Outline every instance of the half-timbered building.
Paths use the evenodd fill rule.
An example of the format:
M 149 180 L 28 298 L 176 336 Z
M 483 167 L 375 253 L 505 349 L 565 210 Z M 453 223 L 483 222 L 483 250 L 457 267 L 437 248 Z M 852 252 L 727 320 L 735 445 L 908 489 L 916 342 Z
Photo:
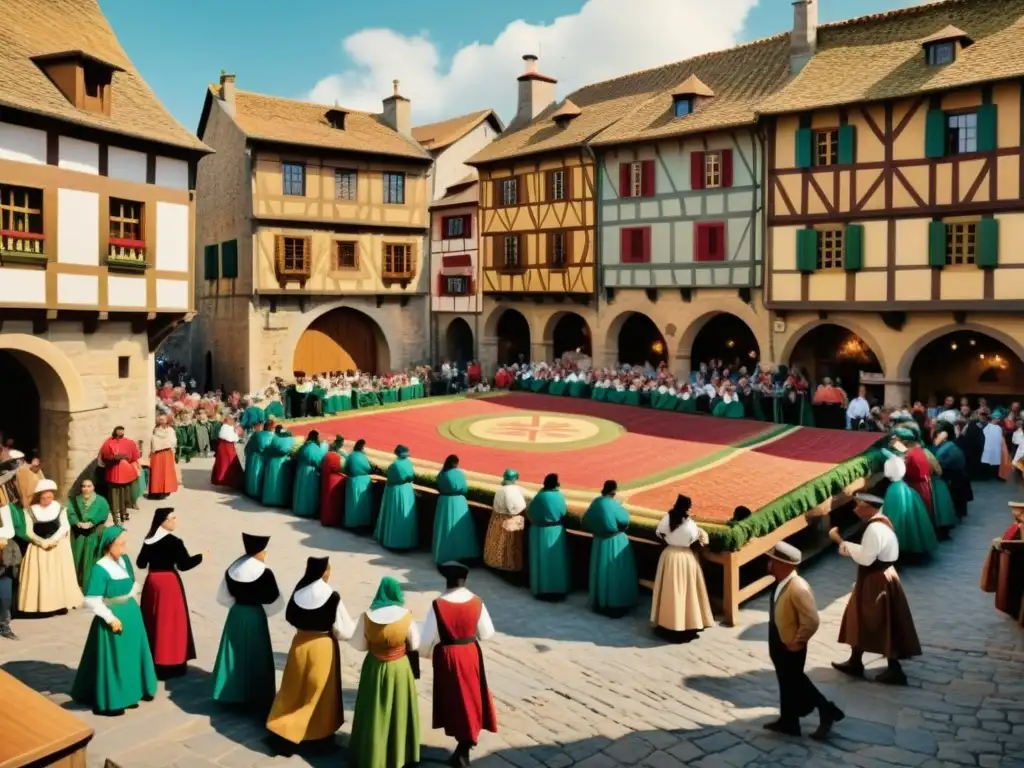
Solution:
M 123 425 L 129 438 L 146 439 L 153 424 L 154 351 L 176 325 L 189 318 L 192 308 L 191 262 L 196 164 L 209 150 L 168 113 L 133 66 L 95 0 L 6 0 L 0 10 L 0 213 L 0 392 L 4 405 L 0 428 L 26 454 L 38 451 L 45 474 L 57 482 L 63 493 L 94 456 L 115 425 Z
M 482 307 L 478 252 L 478 175 L 476 169 L 466 164 L 466 160 L 495 139 L 505 126 L 493 110 L 487 109 L 436 123 L 415 127 L 412 135 L 435 160 L 430 175 L 430 225 L 431 359 L 436 364 L 446 359 L 465 364 L 476 357 L 476 340 L 479 335 L 478 321 Z
M 1018 54 L 1024 28 L 1024 0 L 952 0 L 816 27 L 814 1 L 800 0 L 813 53 L 787 86 L 762 103 L 768 151 L 766 304 L 773 316 L 774 346 L 778 361 L 793 361 L 802 341 L 825 325 L 846 328 L 874 369 L 865 381 L 884 386 L 885 402 L 897 404 L 936 393 L 911 386 L 911 369 L 924 346 L 952 332 L 954 336 L 941 352 L 956 365 L 971 365 L 978 387 L 957 386 L 962 392 L 1021 391 L 1024 375 L 997 370 L 1002 357 L 973 353 L 974 334 L 995 338 L 1022 357 L 1024 290 L 1024 165 L 1022 161 L 1024 62 Z M 955 363 L 966 351 L 971 359 Z
M 722 348 L 748 363 L 757 357 L 769 327 L 761 302 L 764 150 L 757 128 L 756 104 L 784 83 L 789 75 L 789 38 L 784 34 L 745 45 L 704 55 L 644 73 L 645 80 L 661 87 L 640 106 L 598 134 L 590 143 L 599 157 L 597 226 L 599 241 L 602 320 L 606 357 L 629 362 L 669 360 L 674 370 L 690 371 L 693 341 L 709 321 L 716 320 L 707 333 L 740 337 Z M 622 331 L 636 314 L 646 316 L 657 331 L 646 345 Z M 727 318 L 735 326 L 745 325 L 738 334 L 729 332 Z
M 238 90 L 233 74 L 225 74 L 207 90 L 198 133 L 217 151 L 200 165 L 197 207 L 196 302 L 200 315 L 193 330 L 193 368 L 204 371 L 208 384 L 246 391 L 261 389 L 276 376 L 353 369 L 383 373 L 426 359 L 428 318 L 426 253 L 431 155 L 413 139 L 409 101 L 399 93 L 398 81 L 379 114 L 295 101 Z

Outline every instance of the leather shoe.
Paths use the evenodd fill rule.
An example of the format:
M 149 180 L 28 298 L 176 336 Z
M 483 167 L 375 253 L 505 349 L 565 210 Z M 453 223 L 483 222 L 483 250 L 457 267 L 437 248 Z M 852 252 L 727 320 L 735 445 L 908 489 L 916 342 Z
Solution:
M 788 723 L 780 719 L 775 721 L 764 724 L 763 729 L 776 733 L 797 737 L 801 736 L 801 730 L 799 724 Z
M 860 678 L 864 677 L 864 665 L 848 661 L 845 662 L 833 662 L 832 667 L 836 670 L 851 677 Z

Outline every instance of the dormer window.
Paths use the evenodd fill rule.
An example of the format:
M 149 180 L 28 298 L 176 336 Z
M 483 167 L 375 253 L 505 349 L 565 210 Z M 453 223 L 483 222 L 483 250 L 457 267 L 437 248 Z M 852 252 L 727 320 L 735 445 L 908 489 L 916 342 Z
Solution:
M 951 25 L 919 41 L 924 49 L 927 66 L 934 67 L 944 66 L 954 63 L 958 56 L 959 51 L 970 45 L 973 41 L 961 30 Z
M 67 51 L 58 53 L 37 56 L 33 60 L 69 102 L 78 109 L 110 116 L 112 83 L 115 72 L 123 71 L 120 67 L 90 55 L 82 51 Z
M 570 123 L 570 122 L 581 114 L 580 108 L 567 98 L 558 109 L 552 114 L 551 118 L 559 128 L 565 129 Z
M 690 97 L 674 97 L 673 102 L 674 113 L 675 117 L 683 117 L 692 113 L 693 109 L 693 99 Z
M 334 129 L 340 130 L 344 130 L 345 126 L 346 111 L 339 109 L 331 109 L 326 112 L 325 116 L 329 125 Z
M 673 113 L 676 118 L 684 117 L 693 113 L 701 101 L 711 99 L 715 93 L 695 75 L 690 75 L 671 94 L 673 102 Z

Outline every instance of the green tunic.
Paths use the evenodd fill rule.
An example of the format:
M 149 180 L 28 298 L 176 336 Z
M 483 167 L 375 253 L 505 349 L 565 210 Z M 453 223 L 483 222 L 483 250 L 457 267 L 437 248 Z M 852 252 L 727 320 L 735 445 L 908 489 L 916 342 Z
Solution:
M 415 494 L 412 485 L 415 477 L 413 465 L 409 457 L 399 457 L 387 469 L 387 482 L 375 531 L 374 538 L 384 547 L 393 550 L 407 550 L 416 548 L 419 538 L 418 519 Z
M 281 402 L 276 400 L 269 402 L 265 410 L 265 416 L 270 418 L 279 419 L 284 419 L 284 409 Z
M 327 449 L 325 445 L 307 440 L 294 456 L 294 477 L 292 503 L 292 511 L 299 517 L 315 517 L 319 515 L 321 483 L 321 464 Z
M 908 484 L 901 480 L 891 482 L 884 496 L 882 510 L 891 522 L 898 539 L 901 556 L 905 554 L 916 555 L 930 555 L 938 546 L 935 530 L 922 499 Z
M 952 496 L 948 485 L 942 476 L 933 472 L 930 477 L 931 494 L 935 523 L 935 527 L 940 530 L 948 530 L 956 526 L 958 521 Z M 925 450 L 926 454 L 938 461 L 935 453 Z
M 273 432 L 260 431 L 250 436 L 245 445 L 245 494 L 251 498 L 260 499 L 265 477 L 265 472 L 268 459 L 265 454 L 268 446 L 275 440 Z
M 98 616 L 93 619 L 71 691 L 71 698 L 79 704 L 92 707 L 97 713 L 114 713 L 136 705 L 143 699 L 152 699 L 157 691 L 157 678 L 140 608 L 133 594 L 135 583 L 134 572 L 127 556 L 122 556 L 120 564 L 128 576 L 112 577 L 104 565 L 97 564 L 92 570 L 85 594 L 87 598 L 100 598 L 122 625 L 122 633 L 115 634 L 104 619 Z
M 101 547 L 101 539 L 110 510 L 107 501 L 100 495 L 94 494 L 88 502 L 80 495 L 71 499 L 67 507 L 68 522 L 71 527 L 71 545 L 79 585 L 84 588 L 89 584 L 92 569 L 97 560 L 102 556 Z M 80 522 L 90 524 L 94 527 L 85 529 L 77 527 Z
M 240 421 L 240 426 L 247 431 L 251 431 L 257 423 L 265 423 L 266 419 L 266 413 L 262 408 L 256 405 L 250 405 L 243 411 Z
M 629 524 L 629 514 L 613 497 L 601 496 L 593 501 L 582 519 L 582 527 L 594 536 L 590 562 L 589 583 L 591 607 L 597 612 L 622 614 L 633 608 L 638 602 L 638 580 L 634 556 L 629 540 L 624 532 Z
M 344 464 L 345 484 L 345 501 L 343 521 L 343 527 L 350 529 L 361 528 L 370 526 L 372 522 L 372 467 L 364 452 L 360 450 L 349 455 Z
M 525 514 L 530 524 L 528 538 L 529 577 L 531 592 L 538 597 L 562 597 L 571 590 L 567 535 L 562 523 L 567 511 L 566 501 L 560 489 L 540 491 L 531 501 Z
M 292 490 L 294 474 L 294 464 L 291 454 L 295 441 L 294 437 L 286 431 L 275 436 L 263 453 L 267 461 L 262 492 L 262 503 L 267 506 L 290 507 L 292 502 Z
M 432 548 L 434 563 L 439 564 L 451 561 L 459 561 L 476 560 L 480 558 L 480 547 L 474 520 L 470 512 L 466 498 L 468 486 L 465 474 L 459 469 L 442 470 L 437 477 L 437 489 L 439 493 L 435 514 Z

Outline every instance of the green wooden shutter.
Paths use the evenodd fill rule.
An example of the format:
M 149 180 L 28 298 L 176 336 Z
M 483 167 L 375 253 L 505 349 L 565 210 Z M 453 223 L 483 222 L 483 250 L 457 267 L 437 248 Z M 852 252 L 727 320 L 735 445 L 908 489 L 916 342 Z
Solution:
M 941 221 L 934 221 L 929 223 L 928 252 L 928 260 L 929 266 L 940 268 L 946 266 L 947 254 L 947 227 L 945 223 Z
M 219 248 L 217 244 L 204 246 L 204 278 L 207 280 L 214 280 L 218 279 L 218 270 Z
M 818 232 L 813 229 L 803 229 L 797 231 L 797 269 L 802 272 L 814 272 L 817 268 L 817 256 Z
M 999 256 L 999 221 L 993 217 L 979 220 L 977 232 L 977 248 L 976 265 L 982 268 L 994 268 L 998 266 Z
M 228 278 L 238 278 L 238 272 L 237 239 L 224 242 L 221 246 L 222 256 L 222 267 L 223 277 Z
M 841 125 L 838 130 L 838 160 L 839 164 L 847 165 L 855 162 L 856 135 L 854 125 Z
M 997 149 L 997 108 L 995 104 L 984 104 L 977 110 L 977 151 L 993 151 Z
M 812 166 L 813 135 L 810 128 L 801 128 L 796 131 L 795 138 L 795 162 L 797 167 L 802 168 L 808 168 Z
M 864 226 L 860 224 L 850 224 L 846 226 L 844 237 L 844 243 L 843 264 L 846 271 L 857 271 L 861 269 L 863 265 Z
M 946 139 L 947 121 L 945 113 L 941 110 L 933 109 L 928 111 L 926 118 L 925 149 L 926 158 L 940 158 L 946 155 Z

